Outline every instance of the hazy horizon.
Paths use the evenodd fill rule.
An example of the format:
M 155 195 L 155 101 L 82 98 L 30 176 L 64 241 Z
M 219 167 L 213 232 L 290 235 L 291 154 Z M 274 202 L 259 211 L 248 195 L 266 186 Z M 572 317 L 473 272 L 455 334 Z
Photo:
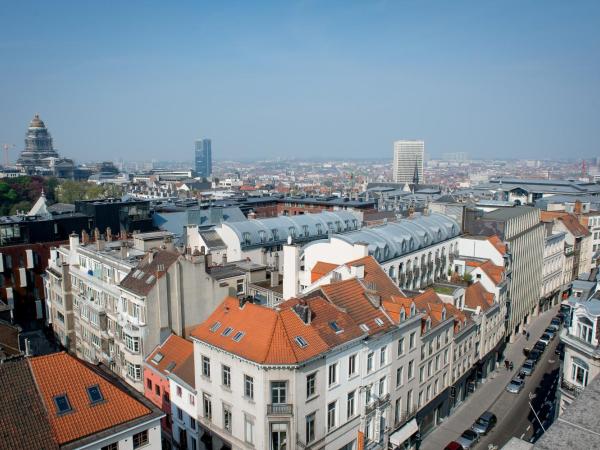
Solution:
M 191 160 L 195 138 L 212 138 L 214 159 L 324 158 L 391 159 L 393 140 L 423 138 L 428 156 L 438 157 L 447 152 L 468 152 L 473 159 L 512 158 L 551 159 L 594 157 L 600 154 L 597 125 L 600 102 L 600 2 L 385 2 L 235 2 L 208 4 L 202 2 L 125 4 L 62 2 L 7 2 L 0 17 L 0 142 L 17 144 L 10 154 L 13 162 L 21 149 L 28 124 L 36 111 L 47 124 L 61 155 L 81 161 L 123 158 L 129 160 Z

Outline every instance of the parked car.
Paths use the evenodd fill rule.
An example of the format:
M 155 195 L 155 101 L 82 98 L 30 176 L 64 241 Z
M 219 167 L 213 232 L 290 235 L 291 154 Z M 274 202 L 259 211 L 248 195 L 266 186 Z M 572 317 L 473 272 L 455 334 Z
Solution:
M 563 323 L 566 317 L 566 311 L 568 310 L 565 310 L 565 312 L 562 312 L 562 310 L 554 317 L 559 320 L 561 324 Z
M 545 330 L 544 334 L 548 334 L 551 338 L 552 340 L 555 336 L 557 331 L 552 327 L 550 326 Z
M 546 345 L 548 345 L 552 339 L 552 338 L 549 334 L 545 333 L 540 337 L 541 338 L 537 341 L 543 343 Z
M 455 441 L 451 441 L 444 449 L 445 450 L 464 450 L 464 448 L 462 445 Z
M 542 352 L 536 349 L 532 349 L 534 350 L 529 351 L 528 355 L 528 359 L 530 359 L 537 362 L 540 358 L 542 354 Z
M 525 375 L 529 376 L 533 373 L 535 366 L 536 362 L 533 360 L 529 359 L 524 362 L 524 363 L 521 368 L 520 372 L 524 373 Z
M 469 429 L 464 431 L 461 435 L 456 441 L 459 444 L 465 449 L 472 449 L 479 440 L 479 434 Z
M 556 317 L 552 319 L 550 324 L 549 327 L 551 327 L 555 329 L 557 332 L 559 329 L 561 324 L 561 320 L 558 318 Z
M 543 353 L 545 349 L 547 344 L 544 342 L 540 340 L 538 340 L 534 346 L 534 349 L 538 350 L 541 353 Z
M 517 379 L 516 378 L 511 380 L 511 382 L 507 385 L 506 390 L 507 391 L 511 393 L 517 394 L 523 389 L 524 385 L 525 384 L 523 380 Z
M 479 417 L 471 427 L 471 429 L 480 435 L 485 435 L 493 429 L 497 422 L 497 418 L 494 414 L 489 411 L 486 411 Z

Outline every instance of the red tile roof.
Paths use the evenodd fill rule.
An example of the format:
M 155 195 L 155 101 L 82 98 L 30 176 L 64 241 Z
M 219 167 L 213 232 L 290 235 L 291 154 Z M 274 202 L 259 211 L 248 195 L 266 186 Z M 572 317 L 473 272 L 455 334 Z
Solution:
M 347 263 L 348 266 L 355 266 L 364 265 L 364 281 L 368 283 L 372 283 L 375 285 L 377 292 L 387 299 L 393 296 L 404 296 L 402 292 L 399 288 L 383 269 L 377 261 L 371 256 L 367 256 Z
M 466 265 L 470 267 L 481 268 L 484 273 L 491 279 L 494 284 L 498 285 L 503 281 L 503 277 L 504 267 L 495 265 L 491 260 L 478 260 L 466 259 Z
M 465 305 L 472 309 L 477 309 L 475 308 L 480 307 L 482 311 L 489 309 L 494 303 L 494 295 L 486 290 L 481 283 L 477 282 L 470 285 L 465 291 Z
M 29 364 L 39 391 L 48 413 L 49 420 L 56 442 L 61 445 L 99 432 L 150 414 L 152 411 L 142 403 L 107 380 L 82 362 L 64 352 L 30 358 Z M 54 396 L 67 394 L 72 411 L 58 416 Z M 86 389 L 92 386 L 98 386 L 104 400 L 92 405 Z
M 313 283 L 329 273 L 333 270 L 338 267 L 338 265 L 321 261 L 318 261 L 313 268 L 311 272 L 311 283 Z
M 570 213 L 554 211 L 541 211 L 541 222 L 551 222 L 555 220 L 560 220 L 571 234 L 572 234 L 576 237 L 582 237 L 590 235 L 589 230 L 583 225 L 579 221 L 575 215 Z
M 191 356 L 193 356 L 193 343 L 179 336 L 172 334 L 161 344 L 157 346 L 153 352 L 146 358 L 146 364 L 160 372 L 165 376 L 174 369 L 180 365 Z M 157 363 L 152 360 L 160 353 L 162 355 L 162 359 Z
M 498 236 L 494 235 L 488 237 L 488 241 L 504 256 L 507 252 L 506 246 L 501 240 Z

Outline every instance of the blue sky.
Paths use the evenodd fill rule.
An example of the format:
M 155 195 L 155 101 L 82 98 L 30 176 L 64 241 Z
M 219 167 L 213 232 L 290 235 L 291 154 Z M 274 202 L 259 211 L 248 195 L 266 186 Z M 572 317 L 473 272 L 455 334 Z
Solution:
M 0 13 L 0 142 L 16 143 L 21 150 L 27 123 L 37 111 L 47 123 L 59 151 L 80 161 L 102 159 L 191 159 L 195 138 L 212 137 L 214 158 L 313 157 L 391 157 L 393 139 L 420 138 L 426 140 L 426 152 L 432 155 L 461 150 L 480 157 L 600 157 L 600 1 L 419 1 L 159 2 L 26 2 L 3 1 Z

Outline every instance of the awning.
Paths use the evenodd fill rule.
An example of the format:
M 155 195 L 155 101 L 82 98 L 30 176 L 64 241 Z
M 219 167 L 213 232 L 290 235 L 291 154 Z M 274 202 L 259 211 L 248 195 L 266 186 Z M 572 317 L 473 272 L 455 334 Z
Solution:
M 416 421 L 417 420 L 413 418 L 390 436 L 389 441 L 392 445 L 397 446 L 401 445 L 403 443 L 418 431 L 418 426 Z

